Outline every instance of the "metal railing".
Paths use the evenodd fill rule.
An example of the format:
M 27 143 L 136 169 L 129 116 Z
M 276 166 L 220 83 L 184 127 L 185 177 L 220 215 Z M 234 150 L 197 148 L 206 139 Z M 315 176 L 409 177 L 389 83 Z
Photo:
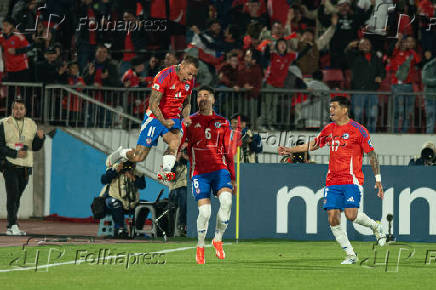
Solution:
M 342 95 L 351 96 L 352 105 L 351 114 L 353 118 L 368 128 L 371 133 L 377 132 L 394 133 L 417 133 L 434 132 L 435 119 L 426 118 L 427 113 L 436 112 L 436 102 L 429 102 L 430 108 L 425 106 L 425 92 L 402 92 L 396 89 L 391 92 L 341 91 L 332 90 L 326 91 L 278 89 L 262 89 L 257 95 L 250 91 L 243 89 L 236 90 L 225 88 L 217 88 L 215 94 L 215 108 L 216 112 L 228 118 L 237 113 L 241 113 L 247 116 L 251 127 L 262 129 L 289 130 L 318 130 L 329 121 L 329 105 L 330 97 L 334 95 Z M 45 85 L 38 83 L 3 83 L 0 92 L 0 114 L 7 115 L 11 102 L 15 96 L 20 95 L 25 98 L 29 116 L 38 121 L 54 125 L 77 127 L 100 128 L 132 128 L 114 117 L 115 115 L 90 102 L 84 102 L 73 92 L 62 89 L 68 88 L 81 93 L 103 104 L 142 120 L 147 106 L 151 88 L 117 88 L 86 86 L 71 86 Z M 195 92 L 192 101 L 192 112 L 197 110 Z M 138 126 L 133 123 L 129 126 Z

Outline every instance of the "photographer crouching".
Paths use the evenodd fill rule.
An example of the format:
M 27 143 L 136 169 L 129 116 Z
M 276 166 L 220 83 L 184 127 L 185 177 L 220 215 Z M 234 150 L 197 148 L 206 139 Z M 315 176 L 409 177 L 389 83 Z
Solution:
M 106 208 L 112 216 L 114 224 L 114 238 L 128 238 L 128 232 L 125 224 L 124 215 L 125 213 L 135 209 L 136 206 L 139 201 L 139 189 L 144 189 L 146 186 L 145 176 L 135 170 L 135 163 L 134 163 L 128 161 L 116 163 L 111 167 L 107 168 L 106 173 L 101 176 L 101 182 L 105 185 L 99 195 L 105 197 Z M 142 225 L 136 224 L 137 228 L 144 226 Z M 146 213 L 144 217 L 145 220 Z
M 263 148 L 260 135 L 253 133 L 247 126 L 248 119 L 246 116 L 239 114 L 234 114 L 231 119 L 231 125 L 234 130 L 238 127 L 238 116 L 240 120 L 241 138 L 241 143 L 242 143 L 241 147 L 240 161 L 244 163 L 256 163 L 258 162 L 257 158 L 257 154 L 262 152 Z
M 21 197 L 28 183 L 30 174 L 32 173 L 33 161 L 33 156 L 32 151 L 38 151 L 42 148 L 45 137 L 43 130 L 37 130 L 37 125 L 32 119 L 25 117 L 26 113 L 26 109 L 24 100 L 17 97 L 12 104 L 12 116 L 5 118 L 0 121 L 0 168 L 3 173 L 6 188 L 7 202 L 7 215 L 8 223 L 6 235 L 25 235 L 27 234 L 18 227 L 17 218 Z
M 435 144 L 429 141 L 425 143 L 422 147 L 421 153 L 419 157 L 417 155 L 416 157 L 411 159 L 409 163 L 409 166 L 436 166 L 436 148 Z

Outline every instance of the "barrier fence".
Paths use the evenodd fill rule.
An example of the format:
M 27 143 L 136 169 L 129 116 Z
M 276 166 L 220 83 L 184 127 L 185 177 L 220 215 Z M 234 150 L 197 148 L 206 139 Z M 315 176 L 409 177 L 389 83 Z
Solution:
M 433 133 L 434 129 L 436 106 L 436 101 L 432 101 L 432 96 L 427 96 L 428 102 L 424 93 L 402 92 L 396 89 L 390 92 L 337 91 L 333 90 L 328 91 L 274 89 L 263 89 L 258 93 L 244 89 L 217 88 L 215 94 L 215 108 L 216 112 L 228 118 L 237 113 L 242 113 L 248 117 L 251 127 L 259 129 L 280 130 L 317 130 L 329 122 L 329 98 L 336 95 L 350 96 L 352 103 L 351 114 L 354 119 L 367 127 L 371 133 L 377 132 L 396 133 Z M 29 116 L 37 121 L 58 126 L 101 128 L 129 128 L 129 124 L 124 124 L 117 112 L 122 112 L 142 120 L 147 107 L 151 89 L 147 88 L 117 88 L 84 86 L 44 85 L 40 83 L 12 83 L 4 82 L 0 91 L 0 114 L 6 117 L 10 112 L 10 105 L 14 98 L 19 95 L 25 99 Z M 88 96 L 98 102 L 92 103 L 82 99 L 78 93 Z M 197 110 L 195 95 L 192 99 L 192 112 Z M 103 109 L 103 104 L 110 106 L 113 110 Z M 63 88 L 69 88 L 74 91 L 67 91 Z

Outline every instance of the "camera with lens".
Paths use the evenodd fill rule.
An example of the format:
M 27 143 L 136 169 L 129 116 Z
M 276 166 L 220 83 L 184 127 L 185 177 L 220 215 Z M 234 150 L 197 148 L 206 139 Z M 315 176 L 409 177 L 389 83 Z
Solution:
M 130 161 L 125 161 L 127 162 L 123 162 L 123 168 L 120 172 L 121 174 L 131 170 L 135 168 L 135 163 L 134 163 Z
M 409 165 L 414 166 L 424 165 L 425 166 L 436 166 L 436 147 L 434 143 L 430 142 L 426 142 L 422 147 L 422 149 L 420 155 L 415 157 L 410 160 Z

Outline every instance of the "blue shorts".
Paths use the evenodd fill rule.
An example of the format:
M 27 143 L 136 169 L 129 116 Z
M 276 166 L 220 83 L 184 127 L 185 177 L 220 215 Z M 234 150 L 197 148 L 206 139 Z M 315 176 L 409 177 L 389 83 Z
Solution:
M 345 208 L 359 208 L 361 197 L 361 186 L 352 184 L 348 184 L 344 185 L 333 185 L 325 187 L 324 192 L 324 209 L 326 210 L 335 209 L 339 209 L 343 210 Z
M 196 175 L 192 177 L 192 193 L 196 201 L 206 198 L 210 198 L 212 191 L 215 196 L 220 189 L 225 188 L 233 189 L 230 174 L 227 169 L 221 169 L 213 172 Z
M 136 145 L 140 145 L 148 147 L 156 146 L 158 142 L 159 136 L 162 136 L 167 133 L 171 130 L 175 129 L 179 129 L 183 133 L 182 125 L 180 119 L 172 119 L 174 122 L 174 126 L 170 129 L 166 128 L 157 118 L 151 117 L 147 117 L 147 114 L 142 122 L 140 134 Z

